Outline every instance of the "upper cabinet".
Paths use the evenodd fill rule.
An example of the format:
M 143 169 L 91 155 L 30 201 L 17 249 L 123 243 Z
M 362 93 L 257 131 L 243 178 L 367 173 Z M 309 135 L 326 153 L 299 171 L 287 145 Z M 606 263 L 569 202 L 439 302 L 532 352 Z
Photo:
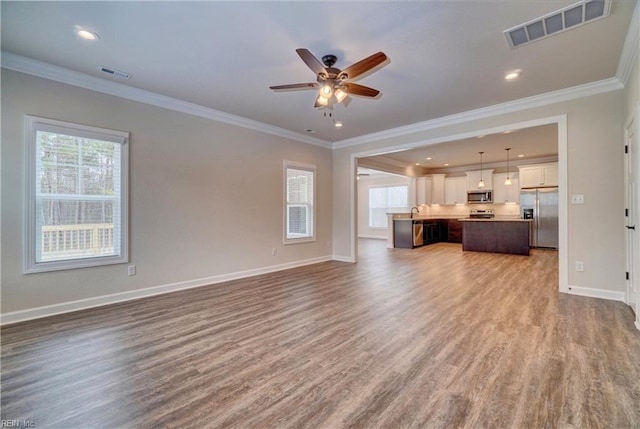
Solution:
M 449 178 L 445 178 L 445 204 L 451 205 L 456 204 L 466 204 L 467 200 L 467 177 L 451 177 Z
M 431 204 L 445 204 L 445 174 L 432 174 L 431 177 L 432 182 L 431 195 Z
M 416 179 L 416 205 L 431 205 L 433 200 L 432 196 L 433 192 L 433 181 L 431 177 L 420 177 Z
M 466 172 L 466 190 L 479 190 L 478 185 L 481 179 L 481 177 L 485 184 L 485 187 L 481 189 L 493 190 L 493 183 L 493 169 L 483 169 L 482 172 L 480 170 L 474 171 L 470 171 Z
M 510 172 L 512 173 L 499 173 L 493 175 L 493 182 L 494 186 L 493 191 L 493 200 L 494 204 L 499 204 L 519 202 L 520 192 L 519 181 L 519 177 L 518 173 Z M 508 175 L 511 179 L 512 185 L 505 185 L 505 181 Z
M 553 163 L 548 163 L 544 164 L 530 165 L 519 167 L 519 176 L 520 188 L 528 188 L 544 186 L 558 186 L 558 162 Z

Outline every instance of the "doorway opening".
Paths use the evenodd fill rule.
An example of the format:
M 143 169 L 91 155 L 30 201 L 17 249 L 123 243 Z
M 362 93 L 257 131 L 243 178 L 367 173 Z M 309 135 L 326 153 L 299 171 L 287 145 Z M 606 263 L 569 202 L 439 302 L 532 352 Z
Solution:
M 420 207 L 423 213 L 430 215 L 468 215 L 470 208 L 465 204 L 458 204 L 443 200 L 441 204 L 432 200 L 429 205 L 417 198 L 415 189 L 420 188 L 419 178 L 425 175 L 425 170 L 438 174 L 463 177 L 468 170 L 475 170 L 476 164 L 468 160 L 469 156 L 477 156 L 477 148 L 481 146 L 492 147 L 493 157 L 483 164 L 482 175 L 488 170 L 500 175 L 517 173 L 517 166 L 527 163 L 548 163 L 557 162 L 558 208 L 558 233 L 559 283 L 558 287 L 561 292 L 568 292 L 568 277 L 567 154 L 567 133 L 566 114 L 547 118 L 511 124 L 428 140 L 417 141 L 406 144 L 352 154 L 352 169 L 353 185 L 351 189 L 352 208 L 351 213 L 351 245 L 353 261 L 358 261 L 358 230 L 362 217 L 359 212 L 362 206 L 362 189 L 358 185 L 357 174 L 358 168 L 374 168 L 406 177 L 413 186 L 408 207 Z M 513 138 L 530 134 L 535 136 L 536 132 L 552 134 L 552 146 L 555 150 L 545 151 L 527 160 L 518 161 L 518 157 L 524 150 L 511 152 L 516 157 L 510 164 L 507 172 L 505 148 L 509 147 L 506 139 L 511 133 Z M 456 153 L 462 154 L 460 161 L 448 162 L 438 159 L 444 165 L 428 169 L 428 161 L 436 161 L 428 152 L 437 150 L 441 154 Z M 520 216 L 519 203 L 519 195 L 510 195 L 513 204 L 501 204 L 498 209 L 500 213 Z M 411 162 L 406 162 L 414 153 L 424 157 L 424 163 L 411 157 Z M 488 137 L 496 141 L 492 146 Z M 384 163 L 384 157 L 392 161 Z M 402 163 L 397 160 L 406 159 Z

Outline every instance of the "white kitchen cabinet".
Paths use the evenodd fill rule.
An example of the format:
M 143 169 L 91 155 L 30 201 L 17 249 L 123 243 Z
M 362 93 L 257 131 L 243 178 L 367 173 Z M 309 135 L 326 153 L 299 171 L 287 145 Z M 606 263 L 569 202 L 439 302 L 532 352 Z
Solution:
M 416 201 L 417 205 L 428 205 L 432 204 L 432 183 L 433 181 L 431 177 L 420 177 L 416 179 Z
M 482 189 L 490 190 L 493 189 L 493 169 L 482 169 L 482 175 L 480 170 L 474 171 L 466 171 L 466 190 L 478 190 L 478 183 L 480 182 L 481 176 L 486 186 Z
M 458 204 L 466 204 L 467 200 L 467 177 L 451 177 L 449 178 L 445 178 L 445 204 L 449 205 Z
M 508 174 L 506 173 L 493 174 L 493 200 L 494 204 L 502 204 L 506 203 L 519 202 L 520 191 L 519 180 L 519 174 L 512 172 Z M 505 185 L 505 181 L 507 176 L 511 177 L 512 185 Z
M 438 204 L 436 205 L 445 204 L 445 174 L 432 174 L 431 177 L 432 182 L 431 195 L 431 205 Z
M 545 186 L 558 186 L 558 163 L 547 163 L 545 164 L 530 165 L 519 167 L 519 178 L 520 188 L 527 188 Z

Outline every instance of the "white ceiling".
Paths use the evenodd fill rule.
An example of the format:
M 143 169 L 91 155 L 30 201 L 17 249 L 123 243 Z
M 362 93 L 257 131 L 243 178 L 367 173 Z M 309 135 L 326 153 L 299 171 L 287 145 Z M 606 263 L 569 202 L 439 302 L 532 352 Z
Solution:
M 571 4 L 576 0 L 533 1 L 521 0 L 499 1 L 463 1 L 379 2 L 81 2 L 1 2 L 3 51 L 100 77 L 303 134 L 307 128 L 315 131 L 314 138 L 334 142 L 539 94 L 614 77 L 636 0 L 613 0 L 609 17 L 515 49 L 509 47 L 502 31 Z M 312 91 L 276 93 L 268 89 L 270 85 L 315 81 L 315 77 L 297 55 L 294 49 L 306 47 L 319 58 L 328 53 L 338 56 L 336 67 L 343 68 L 379 50 L 388 54 L 391 63 L 358 82 L 381 90 L 382 98 L 375 100 L 356 98 L 348 107 L 338 106 L 334 113 L 346 126 L 338 130 L 312 106 L 315 96 Z M 92 43 L 78 38 L 73 31 L 75 24 L 87 27 L 98 33 L 101 39 Z M 98 71 L 102 65 L 133 74 L 131 80 L 118 80 Z M 504 75 L 511 69 L 523 69 L 520 80 L 505 82 Z

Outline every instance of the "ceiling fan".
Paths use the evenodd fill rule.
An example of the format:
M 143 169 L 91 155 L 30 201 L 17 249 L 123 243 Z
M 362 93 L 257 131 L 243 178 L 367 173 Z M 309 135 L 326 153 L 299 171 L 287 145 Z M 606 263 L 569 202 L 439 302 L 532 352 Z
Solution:
M 342 103 L 346 106 L 350 101 L 349 95 L 374 98 L 381 94 L 379 90 L 355 83 L 354 81 L 374 71 L 379 67 L 386 65 L 390 61 L 384 52 L 378 52 L 342 70 L 333 67 L 338 58 L 331 54 L 323 56 L 321 63 L 308 49 L 300 48 L 295 50 L 305 63 L 317 75 L 317 83 L 303 83 L 271 86 L 270 89 L 277 91 L 319 89 L 314 105 L 315 108 L 325 108 L 332 109 L 334 104 Z

